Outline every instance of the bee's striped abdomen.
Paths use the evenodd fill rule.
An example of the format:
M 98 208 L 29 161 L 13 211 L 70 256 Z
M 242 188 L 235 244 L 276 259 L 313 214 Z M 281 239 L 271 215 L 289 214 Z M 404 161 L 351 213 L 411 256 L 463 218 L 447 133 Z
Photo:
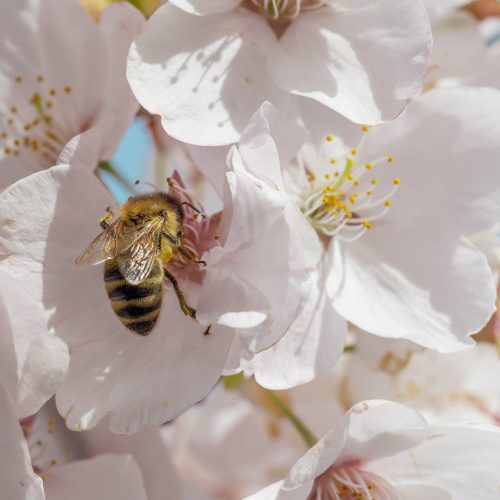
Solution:
M 105 262 L 104 271 L 104 277 L 105 287 L 113 310 L 123 324 L 131 330 L 141 335 L 148 335 L 154 327 L 160 314 L 162 295 L 163 270 L 161 261 L 158 257 L 148 277 L 138 285 L 131 285 L 121 275 L 116 258 Z

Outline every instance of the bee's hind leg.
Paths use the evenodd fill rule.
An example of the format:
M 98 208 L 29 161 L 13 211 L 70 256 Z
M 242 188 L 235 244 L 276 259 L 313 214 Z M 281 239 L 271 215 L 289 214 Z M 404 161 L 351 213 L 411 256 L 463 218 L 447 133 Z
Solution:
M 110 223 L 114 216 L 113 212 L 112 212 L 110 207 L 106 207 L 107 214 L 104 216 L 100 219 L 99 224 L 103 230 L 107 229 L 110 225 Z
M 177 297 L 181 309 L 185 315 L 189 316 L 194 319 L 196 319 L 196 310 L 187 304 L 187 302 L 180 288 L 176 278 L 164 267 L 164 274 L 169 280 L 171 282 Z
M 194 319 L 196 319 L 196 310 L 187 304 L 187 302 L 180 288 L 176 278 L 164 267 L 164 274 L 169 280 L 171 282 L 177 297 L 181 309 L 185 315 L 189 316 Z M 203 334 L 206 336 L 210 334 L 211 324 L 204 330 Z

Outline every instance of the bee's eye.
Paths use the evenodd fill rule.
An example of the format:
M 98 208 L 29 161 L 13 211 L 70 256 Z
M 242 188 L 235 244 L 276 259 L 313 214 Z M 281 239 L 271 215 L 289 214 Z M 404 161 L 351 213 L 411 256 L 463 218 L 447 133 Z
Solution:
M 182 231 L 178 231 L 177 234 L 177 238 L 180 239 L 183 237 L 183 233 Z
M 161 217 L 165 217 L 167 214 L 168 213 L 164 210 L 161 210 L 159 213 L 159 214 Z

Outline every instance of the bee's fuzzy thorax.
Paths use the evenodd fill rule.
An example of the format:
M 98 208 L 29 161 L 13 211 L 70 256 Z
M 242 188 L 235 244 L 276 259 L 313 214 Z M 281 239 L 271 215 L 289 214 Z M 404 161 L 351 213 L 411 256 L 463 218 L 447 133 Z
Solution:
M 163 192 L 153 192 L 130 197 L 120 208 L 120 214 L 122 218 L 133 218 L 139 216 L 155 216 L 163 210 L 169 213 L 173 211 L 177 214 L 179 223 L 182 223 L 184 217 L 184 213 L 181 204 L 175 197 Z

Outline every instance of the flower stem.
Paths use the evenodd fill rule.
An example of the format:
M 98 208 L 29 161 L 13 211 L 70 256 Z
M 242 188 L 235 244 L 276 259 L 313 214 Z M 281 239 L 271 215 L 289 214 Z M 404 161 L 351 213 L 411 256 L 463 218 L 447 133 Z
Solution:
M 313 447 L 318 440 L 300 419 L 284 402 L 275 391 L 261 387 L 262 390 L 271 402 L 293 426 L 295 428 L 309 448 Z

